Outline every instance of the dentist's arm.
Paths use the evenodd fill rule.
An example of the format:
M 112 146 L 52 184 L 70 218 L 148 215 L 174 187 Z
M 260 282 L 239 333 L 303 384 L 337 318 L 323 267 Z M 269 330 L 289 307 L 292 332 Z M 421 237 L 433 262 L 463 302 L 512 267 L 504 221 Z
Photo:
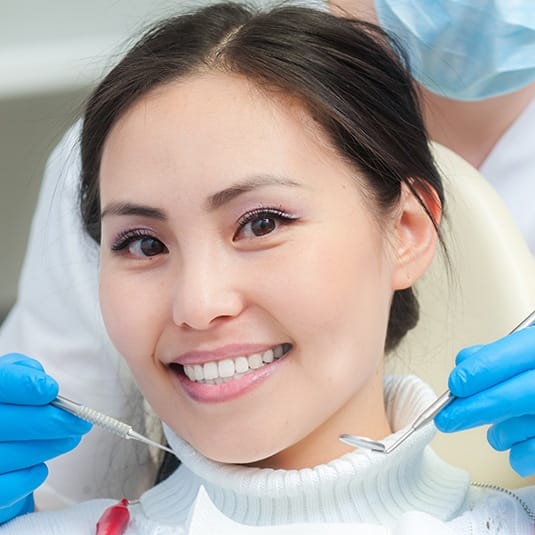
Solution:
M 449 378 L 449 387 L 454 396 L 458 398 L 439 413 L 435 420 L 437 427 L 444 432 L 453 432 L 491 423 L 488 433 L 488 440 L 492 447 L 501 451 L 510 450 L 510 463 L 514 470 L 523 477 L 535 474 L 535 325 L 486 345 L 467 348 L 458 353 L 456 365 Z
M 43 483 L 49 473 L 44 462 L 76 447 L 85 433 L 91 428 L 91 424 L 49 404 L 58 394 L 58 384 L 45 373 L 40 363 L 23 355 L 11 354 L 0 357 L 0 524 L 34 509 L 33 491 Z

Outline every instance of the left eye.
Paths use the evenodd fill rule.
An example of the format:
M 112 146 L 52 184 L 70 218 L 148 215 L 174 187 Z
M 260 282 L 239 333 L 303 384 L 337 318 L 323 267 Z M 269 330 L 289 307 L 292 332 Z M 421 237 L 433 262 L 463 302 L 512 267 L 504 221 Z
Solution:
M 296 218 L 288 215 L 280 210 L 271 210 L 262 209 L 255 210 L 244 215 L 238 222 L 238 230 L 233 238 L 236 240 L 246 238 L 262 237 L 273 232 L 282 225 L 286 225 L 296 220 Z
M 134 257 L 141 258 L 152 257 L 162 254 L 168 253 L 167 247 L 159 240 L 149 235 L 142 235 L 135 233 L 120 238 L 119 242 L 112 246 L 112 250 L 118 252 L 126 253 Z
M 148 257 L 155 256 L 162 253 L 166 252 L 166 247 L 159 240 L 149 237 L 141 238 L 131 241 L 128 247 L 128 252 L 135 256 L 143 256 Z

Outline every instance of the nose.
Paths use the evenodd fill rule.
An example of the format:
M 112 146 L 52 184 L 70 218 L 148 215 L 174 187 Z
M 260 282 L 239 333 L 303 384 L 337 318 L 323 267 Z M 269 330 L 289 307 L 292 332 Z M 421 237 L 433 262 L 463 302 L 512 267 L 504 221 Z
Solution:
M 207 330 L 224 321 L 239 315 L 245 306 L 244 290 L 240 286 L 239 270 L 229 262 L 215 254 L 207 254 L 186 257 L 181 267 L 174 296 L 173 309 L 173 320 L 176 325 L 196 330 Z

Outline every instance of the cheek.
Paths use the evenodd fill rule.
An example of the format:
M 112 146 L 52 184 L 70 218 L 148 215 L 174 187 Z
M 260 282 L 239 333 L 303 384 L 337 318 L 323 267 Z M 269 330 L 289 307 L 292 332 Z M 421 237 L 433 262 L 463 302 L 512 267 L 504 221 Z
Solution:
M 377 319 L 377 314 L 383 317 L 385 308 L 388 308 L 392 291 L 390 283 L 389 264 L 384 251 L 384 244 L 380 237 L 372 238 L 367 232 L 362 235 L 355 233 L 354 237 L 348 240 L 347 236 L 331 236 L 317 247 L 309 246 L 298 252 L 298 267 L 285 279 L 289 294 L 295 297 L 295 302 L 300 303 L 299 315 L 315 329 L 327 324 L 336 329 L 348 323 L 355 326 L 362 322 L 371 323 Z
M 348 238 L 347 232 L 330 232 L 324 236 L 314 235 L 315 239 L 303 240 L 307 246 L 292 245 L 289 257 L 282 253 L 263 269 L 263 297 L 259 299 L 279 322 L 293 341 L 300 346 L 309 363 L 312 359 L 316 364 L 306 370 L 317 370 L 323 377 L 344 374 L 349 365 L 354 369 L 368 361 L 375 369 L 377 358 L 382 358 L 385 335 L 392 292 L 389 273 L 390 263 L 384 249 L 385 243 L 379 234 L 373 233 L 368 225 L 362 232 L 355 232 Z
M 103 269 L 100 278 L 100 304 L 105 325 L 109 336 L 116 348 L 131 366 L 134 366 L 145 357 L 152 354 L 154 346 L 154 327 L 151 327 L 150 316 L 150 304 L 143 293 L 139 291 L 139 287 L 125 276 L 117 277 Z

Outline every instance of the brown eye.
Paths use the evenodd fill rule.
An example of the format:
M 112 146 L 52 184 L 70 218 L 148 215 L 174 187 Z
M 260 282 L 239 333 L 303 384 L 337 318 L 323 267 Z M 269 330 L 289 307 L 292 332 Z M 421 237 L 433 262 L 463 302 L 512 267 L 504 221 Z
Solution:
M 298 220 L 298 217 L 293 216 L 286 213 L 279 209 L 271 208 L 260 208 L 247 213 L 238 221 L 238 229 L 233 239 L 235 240 L 259 238 L 270 234 L 276 231 L 282 226 L 289 225 Z
M 112 248 L 120 253 L 125 253 L 132 257 L 142 259 L 168 253 L 167 247 L 159 240 L 150 236 L 140 237 L 130 236 L 123 243 Z
M 119 235 L 111 246 L 111 250 L 120 255 L 124 255 L 138 259 L 148 258 L 168 253 L 169 251 L 164 243 L 146 231 L 141 229 L 135 229 Z
M 256 236 L 262 236 L 270 233 L 276 228 L 277 224 L 274 218 L 272 217 L 263 216 L 251 222 L 251 232 Z
M 138 239 L 130 244 L 129 248 L 129 252 L 137 256 L 145 256 L 149 257 L 158 255 L 166 252 L 166 247 L 159 240 L 152 238 L 148 237 L 146 238 Z

